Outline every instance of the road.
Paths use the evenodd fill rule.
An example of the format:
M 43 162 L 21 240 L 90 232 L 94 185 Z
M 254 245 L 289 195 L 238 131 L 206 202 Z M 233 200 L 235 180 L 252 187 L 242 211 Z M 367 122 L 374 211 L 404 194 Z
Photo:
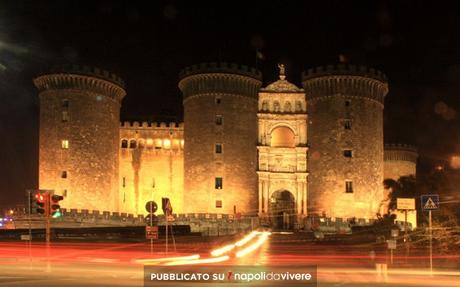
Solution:
M 257 233 L 245 237 L 231 238 L 218 238 L 210 241 L 197 238 L 188 238 L 178 239 L 175 250 L 170 243 L 169 254 L 164 253 L 164 243 L 155 242 L 153 255 L 150 254 L 150 247 L 148 243 L 53 243 L 48 251 L 44 243 L 35 243 L 30 246 L 25 242 L 0 242 L 0 286 L 143 286 L 144 266 L 146 264 L 155 268 L 176 268 L 174 266 L 225 266 L 229 268 L 236 265 L 259 266 L 270 268 L 276 265 L 295 269 L 296 266 L 311 265 L 317 266 L 318 286 L 457 286 L 460 281 L 460 256 L 456 254 L 436 256 L 434 262 L 435 267 L 432 277 L 429 271 L 426 250 L 412 250 L 410 257 L 398 252 L 394 258 L 394 263 L 389 265 L 387 277 L 376 272 L 375 262 L 387 261 L 386 253 L 373 258 L 370 252 L 371 247 L 366 245 L 349 246 L 317 244 L 300 239 L 296 236 L 288 234 L 269 234 Z M 169 286 L 202 286 L 188 282 Z M 228 286 L 208 283 L 204 286 Z M 249 286 L 272 286 L 265 284 L 253 284 Z M 167 286 L 159 284 L 150 286 Z

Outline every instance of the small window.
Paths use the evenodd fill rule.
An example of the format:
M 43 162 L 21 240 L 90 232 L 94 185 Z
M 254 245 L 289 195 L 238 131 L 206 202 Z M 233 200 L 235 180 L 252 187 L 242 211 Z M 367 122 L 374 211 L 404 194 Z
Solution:
M 215 119 L 216 125 L 222 125 L 223 123 L 223 116 L 221 115 L 216 115 Z
M 126 179 L 124 176 L 122 179 L 122 187 L 125 187 L 126 185 Z
M 68 99 L 64 99 L 63 101 L 62 99 L 62 107 L 64 108 L 68 108 L 69 106 L 69 100 Z
M 155 142 L 155 149 L 161 149 L 162 147 L 162 140 L 160 139 L 156 139 Z
M 215 100 L 216 105 L 217 104 L 221 104 L 221 97 L 216 97 Z
M 344 150 L 343 153 L 344 157 L 350 158 L 353 157 L 353 153 L 352 150 Z
M 345 102 L 345 106 L 348 107 L 350 106 L 351 102 L 350 100 L 346 100 Z
M 62 122 L 67 122 L 69 120 L 69 116 L 67 111 L 63 111 L 62 114 Z
M 222 189 L 223 187 L 223 181 L 222 177 L 216 177 L 215 180 L 215 189 Z
M 344 128 L 347 130 L 351 130 L 352 125 L 351 120 L 347 120 L 349 119 L 345 120 L 344 121 Z
M 345 189 L 346 193 L 353 193 L 353 182 L 349 180 L 348 180 L 346 181 L 345 182 Z
M 137 145 L 136 140 L 130 140 L 129 147 L 131 149 L 135 149 Z
M 61 143 L 61 147 L 64 149 L 68 149 L 69 147 L 69 141 L 67 140 L 62 140 Z
M 216 200 L 216 208 L 222 208 L 222 200 Z
M 63 196 L 66 197 L 67 197 L 67 189 L 64 189 L 63 192 Z
M 216 144 L 215 147 L 215 153 L 217 154 L 221 154 L 222 152 L 222 144 L 218 143 L 220 144 Z
M 144 148 L 145 147 L 145 143 L 144 140 L 139 140 L 138 147 L 140 148 Z
M 66 179 L 67 177 L 67 171 L 62 171 L 61 174 L 61 178 Z
M 124 139 L 121 141 L 121 148 L 128 148 L 128 140 Z

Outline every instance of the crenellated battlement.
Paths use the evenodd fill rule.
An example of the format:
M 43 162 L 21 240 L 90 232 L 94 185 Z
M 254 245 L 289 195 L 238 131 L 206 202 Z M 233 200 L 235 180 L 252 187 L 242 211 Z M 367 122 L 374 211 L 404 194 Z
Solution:
M 183 130 L 184 126 L 183 122 L 180 123 L 174 122 L 165 123 L 167 122 L 141 122 L 135 121 L 131 122 L 129 121 L 128 121 L 121 122 L 121 127 L 124 128 L 131 128 L 152 129 L 166 129 Z
M 418 154 L 417 149 L 415 146 L 404 144 L 385 144 L 384 153 L 384 157 L 385 161 L 407 161 L 415 163 L 417 162 Z
M 321 66 L 309 69 L 305 72 L 302 73 L 302 81 L 308 80 L 308 79 L 320 77 L 324 76 L 339 75 L 350 75 L 367 77 L 376 79 L 383 82 L 387 82 L 387 76 L 379 70 L 365 66 L 361 66 L 340 64 L 333 65 Z
M 235 74 L 252 77 L 258 80 L 262 80 L 262 73 L 258 70 L 254 68 L 245 65 L 241 65 L 233 63 L 217 62 L 212 62 L 210 63 L 201 63 L 197 65 L 193 65 L 185 68 L 179 73 L 179 78 L 182 79 L 189 76 L 198 74 L 215 73 L 220 73 Z
M 65 65 L 55 66 L 45 73 L 47 74 L 56 73 L 74 74 L 90 76 L 95 77 L 112 82 L 118 85 L 123 88 L 125 88 L 125 83 L 122 78 L 113 73 L 108 72 L 110 71 L 105 70 L 95 67 L 84 65 L 78 65 L 72 64 L 74 65 Z
M 329 98 L 333 96 L 340 96 L 366 98 L 376 101 L 383 105 L 385 96 L 388 92 L 388 85 L 386 77 L 383 73 L 374 69 L 363 66 L 357 66 L 340 64 L 338 65 L 331 65 L 324 67 L 323 66 L 308 70 L 308 72 L 303 74 L 303 78 L 302 83 L 306 93 L 307 97 L 310 101 Z
M 119 77 L 104 70 L 96 68 L 91 68 L 87 66 L 78 66 L 75 65 L 67 67 L 65 66 L 54 68 L 49 72 L 38 76 L 32 80 L 40 92 L 43 92 L 49 90 L 77 90 L 93 92 L 98 94 L 102 94 L 115 100 L 120 101 L 126 94 L 124 87 L 124 82 Z
M 260 72 L 247 66 L 234 64 L 220 63 L 203 63 L 205 64 L 195 65 L 184 69 L 180 75 L 179 87 L 183 94 L 184 98 L 184 102 L 191 98 L 204 95 L 224 95 L 241 96 L 253 99 L 257 99 L 257 95 L 262 83 L 262 77 Z

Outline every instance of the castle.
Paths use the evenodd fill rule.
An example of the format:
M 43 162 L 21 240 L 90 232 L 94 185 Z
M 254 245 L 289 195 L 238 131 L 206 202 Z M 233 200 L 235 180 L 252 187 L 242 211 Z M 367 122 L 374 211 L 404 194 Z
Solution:
M 120 122 L 120 108 L 126 93 L 124 82 L 117 76 L 96 68 L 73 66 L 57 68 L 34 79 L 40 98 L 39 164 L 39 188 L 51 189 L 65 197 L 62 206 L 66 208 L 145 214 L 145 203 L 152 199 L 159 203 L 162 197 L 170 198 L 175 213 L 202 213 L 239 214 L 269 219 L 273 224 L 291 227 L 309 216 L 322 216 L 330 218 L 353 218 L 371 219 L 384 210 L 382 204 L 385 200 L 383 181 L 386 177 L 396 178 L 415 173 L 416 152 L 405 146 L 391 146 L 384 150 L 383 133 L 383 117 L 384 99 L 389 90 L 385 75 L 373 69 L 342 64 L 311 69 L 302 75 L 302 89 L 286 80 L 284 65 L 279 65 L 279 80 L 262 88 L 262 74 L 255 69 L 228 63 L 206 63 L 185 68 L 179 75 L 179 87 L 183 94 L 184 123 Z

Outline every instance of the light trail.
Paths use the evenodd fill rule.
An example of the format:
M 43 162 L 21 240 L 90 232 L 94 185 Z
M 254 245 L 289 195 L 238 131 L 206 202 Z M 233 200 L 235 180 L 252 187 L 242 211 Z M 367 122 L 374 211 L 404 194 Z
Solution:
M 258 235 L 260 233 L 257 231 L 252 231 L 251 233 L 246 236 L 242 239 L 236 242 L 235 245 L 235 246 L 240 247 L 244 245 L 254 238 L 254 237 Z
M 168 266 L 185 265 L 203 264 L 208 263 L 217 263 L 226 261 L 230 259 L 231 258 L 227 255 L 224 256 L 211 258 L 201 259 L 192 260 L 178 261 L 169 262 L 164 265 Z
M 196 260 L 200 258 L 200 256 L 199 254 L 195 254 L 195 255 L 186 256 L 174 257 L 161 258 L 147 259 L 139 259 L 135 260 L 135 263 L 140 263 L 144 264 L 149 265 L 149 263 L 158 263 L 170 261 L 181 261 Z
M 235 248 L 236 244 L 230 244 L 223 247 L 216 249 L 210 252 L 213 257 L 219 256 L 232 250 Z
M 272 233 L 268 232 L 260 232 L 262 233 L 257 233 L 261 235 L 260 236 L 258 240 L 251 245 L 241 250 L 236 253 L 236 257 L 240 258 L 252 252 L 261 246 L 268 238 L 268 236 Z

